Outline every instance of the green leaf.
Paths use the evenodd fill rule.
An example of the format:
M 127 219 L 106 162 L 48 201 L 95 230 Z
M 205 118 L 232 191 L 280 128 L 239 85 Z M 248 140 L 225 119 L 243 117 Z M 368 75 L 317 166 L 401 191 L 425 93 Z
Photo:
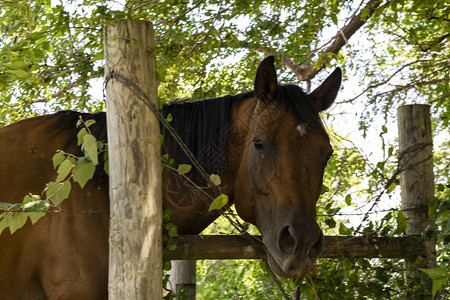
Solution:
M 38 221 L 38 220 L 44 216 L 50 205 L 48 201 L 38 200 L 34 200 L 36 201 L 27 202 L 24 206 L 24 211 L 27 212 L 23 214 L 28 217 L 29 217 L 33 225 L 34 224 Z
M 16 204 L 12 204 L 9 209 L 10 210 L 12 211 L 17 210 L 21 210 L 23 206 L 23 204 L 21 203 L 14 203 Z
M 105 160 L 104 163 L 104 170 L 107 175 L 109 175 L 109 160 Z
M 351 199 L 352 201 L 351 196 L 351 194 L 347 194 L 345 198 L 345 204 L 346 202 L 347 206 L 350 206 L 352 202 Z
M 392 146 L 388 148 L 388 155 L 389 157 L 392 156 L 394 149 Z
M 387 192 L 388 194 L 392 192 L 395 188 L 397 185 L 397 184 L 394 180 L 387 188 Z
M 77 137 L 77 145 L 79 146 L 83 143 L 83 139 L 86 134 L 88 133 L 86 128 L 84 127 L 78 132 Z
M 192 166 L 188 164 L 180 164 L 178 167 L 178 172 L 182 174 L 186 174 L 187 173 L 191 170 Z
M 325 220 L 325 224 L 330 228 L 335 228 L 336 226 L 336 221 L 331 217 Z
M 60 182 L 64 180 L 71 171 L 73 169 L 74 165 L 71 159 L 67 158 L 61 163 L 61 164 L 58 168 L 57 172 L 58 174 L 56 181 L 56 182 Z
M 407 219 L 402 211 L 399 211 L 396 220 L 397 224 L 397 228 L 401 230 L 407 229 L 408 223 Z
M 93 119 L 88 119 L 90 120 L 85 121 L 84 125 L 86 126 L 84 127 L 89 127 L 97 122 Z
M 228 196 L 224 194 L 220 194 L 211 204 L 209 208 L 209 211 L 211 211 L 215 209 L 220 209 L 224 207 L 228 202 Z
M 156 72 L 156 77 L 159 82 L 164 83 L 166 82 L 164 75 L 160 72 Z
M 26 71 L 22 70 L 9 70 L 7 71 L 15 75 L 17 78 L 22 79 L 26 79 L 28 77 L 28 73 Z
M 16 61 L 12 61 L 5 64 L 5 66 L 11 69 L 21 69 L 21 70 L 25 69 L 27 65 L 24 61 L 20 60 L 14 60 Z
M 73 174 L 73 180 L 79 184 L 81 188 L 83 188 L 87 182 L 89 180 L 93 178 L 95 171 L 95 166 L 93 162 L 89 161 L 86 162 L 75 166 Z
M 60 204 L 63 200 L 67 199 L 70 193 L 71 189 L 71 185 L 69 181 L 67 181 L 63 183 L 53 182 L 48 183 L 46 190 L 46 195 L 49 200 L 56 206 Z
M 103 156 L 104 163 L 103 164 L 103 168 L 106 174 L 109 175 L 109 154 L 107 146 L 109 145 L 105 144 L 105 150 Z
M 0 202 L 0 209 L 4 210 L 9 208 L 12 204 L 10 203 Z
M 169 244 L 167 248 L 167 250 L 172 251 L 176 250 L 177 249 L 177 245 L 175 244 Z
M 351 230 L 348 228 L 342 223 L 341 223 L 339 227 L 339 234 L 344 235 L 346 235 L 347 236 L 352 234 Z
M 335 25 L 339 24 L 338 23 L 337 15 L 336 14 L 332 14 L 331 17 L 332 20 Z
M 434 297 L 437 291 L 443 288 L 447 281 L 450 276 L 450 272 L 446 269 L 442 268 L 435 268 L 429 269 L 419 268 L 422 272 L 426 273 L 429 277 L 433 279 L 432 293 L 433 297 Z
M 92 162 L 96 165 L 98 164 L 97 140 L 94 136 L 90 134 L 87 134 L 83 136 L 83 147 L 87 155 Z
M 29 194 L 25 196 L 22 203 L 25 205 L 25 204 L 36 201 L 40 201 L 41 199 L 40 195 L 33 195 Z
M 428 216 L 431 220 L 435 220 L 436 218 L 436 214 L 439 203 L 439 199 L 436 197 L 431 197 L 428 202 L 427 204 L 428 208 Z
M 420 268 L 418 269 L 425 273 L 433 279 L 446 278 L 448 278 L 450 275 L 450 271 L 446 270 L 448 269 L 440 268 L 434 268 L 428 269 Z
M 321 191 L 321 195 L 329 191 L 329 188 L 325 185 L 323 183 Z
M 1 214 L 0 217 L 0 235 L 3 231 L 3 230 L 7 228 L 8 226 L 7 221 L 5 221 L 5 217 L 7 217 L 3 214 Z
M 387 162 L 381 161 L 377 163 L 377 168 L 378 168 L 382 171 L 384 171 L 385 163 Z
M 172 264 L 171 266 L 171 262 L 170 260 L 166 260 L 165 262 L 164 260 L 163 269 L 164 270 L 166 271 L 171 270 Z
M 44 212 L 28 212 L 23 214 L 28 217 L 29 217 L 33 225 L 41 218 L 47 214 Z
M 53 162 L 53 166 L 55 170 L 65 159 L 66 158 L 64 154 L 60 152 L 58 152 L 53 156 L 52 160 Z
M 24 226 L 26 222 L 27 218 L 27 217 L 24 213 L 18 212 L 16 213 L 12 213 L 6 216 L 5 217 L 3 221 L 6 221 L 10 229 L 11 234 L 12 234 L 20 228 Z
M 164 226 L 168 233 L 170 237 L 177 237 L 178 235 L 178 228 L 175 224 L 171 223 L 166 223 Z
M 170 220 L 172 214 L 172 210 L 170 209 L 164 209 L 163 212 L 163 223 L 167 223 L 171 221 Z
M 220 176 L 215 174 L 211 174 L 209 179 L 211 180 L 214 185 L 219 186 L 221 184 L 221 180 Z
M 47 211 L 49 207 L 49 203 L 46 201 L 40 200 L 35 201 L 29 202 L 24 205 L 24 211 L 29 212 L 43 212 Z
M 97 53 L 91 60 L 92 61 L 103 60 L 104 58 L 104 51 L 101 51 Z

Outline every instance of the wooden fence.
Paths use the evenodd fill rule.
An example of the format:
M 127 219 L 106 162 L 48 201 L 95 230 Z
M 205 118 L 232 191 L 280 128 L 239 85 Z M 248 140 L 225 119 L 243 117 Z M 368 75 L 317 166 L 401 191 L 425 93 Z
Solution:
M 377 237 L 355 236 L 324 236 L 324 251 L 321 257 L 326 258 L 404 258 L 406 253 L 415 253 L 420 256 L 427 256 L 427 251 L 424 241 L 419 237 L 414 236 L 402 237 Z M 167 257 L 172 260 L 198 260 L 207 259 L 211 260 L 230 259 L 261 259 L 265 258 L 263 252 L 257 250 L 249 240 L 243 237 L 234 235 L 208 235 L 190 236 L 187 235 L 174 238 L 170 241 L 178 247 L 174 250 L 167 253 Z M 256 237 L 261 240 L 261 236 Z M 259 246 L 264 247 L 262 243 Z

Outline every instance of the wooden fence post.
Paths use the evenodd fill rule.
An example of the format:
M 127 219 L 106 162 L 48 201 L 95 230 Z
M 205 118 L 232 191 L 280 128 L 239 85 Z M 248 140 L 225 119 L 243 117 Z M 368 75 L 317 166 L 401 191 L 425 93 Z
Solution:
M 111 78 L 107 83 L 106 90 L 110 185 L 110 234 L 109 299 L 162 299 L 162 213 L 160 139 L 159 122 L 148 107 L 118 80 Z M 150 22 L 133 20 L 113 23 L 105 28 L 104 44 L 105 48 L 105 75 L 117 74 L 127 78 L 139 86 L 157 105 L 156 70 L 155 57 L 150 54 L 155 47 L 153 28 Z
M 186 300 L 195 300 L 196 286 L 196 260 L 172 260 L 169 280 L 171 284 L 171 287 L 174 291 L 178 291 L 178 286 L 183 285 L 183 295 L 181 295 L 177 292 L 177 300 L 185 299 Z
M 407 234 L 424 236 L 427 240 L 425 241 L 426 255 L 418 258 L 422 261 L 418 264 L 413 260 L 406 260 L 407 269 L 413 269 L 412 275 L 423 279 L 428 286 L 426 298 L 431 299 L 431 286 L 432 282 L 428 276 L 416 268 L 420 267 L 425 268 L 432 268 L 436 266 L 435 247 L 435 243 L 434 238 L 430 238 L 426 236 L 428 231 L 432 232 L 433 226 L 433 221 L 428 218 L 428 202 L 434 195 L 434 184 L 431 129 L 430 112 L 430 105 L 423 105 L 415 104 L 413 105 L 405 105 L 398 108 L 399 148 L 400 154 L 399 163 L 402 171 L 400 174 L 401 196 L 404 213 L 408 221 Z

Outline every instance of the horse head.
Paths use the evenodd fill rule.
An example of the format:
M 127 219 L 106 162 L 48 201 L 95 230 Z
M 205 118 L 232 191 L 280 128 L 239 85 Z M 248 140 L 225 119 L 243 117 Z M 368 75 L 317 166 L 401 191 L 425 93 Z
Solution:
M 308 95 L 295 85 L 278 85 L 273 57 L 268 57 L 259 64 L 255 79 L 255 98 L 247 122 L 248 129 L 244 149 L 241 153 L 240 163 L 237 172 L 234 194 L 234 200 L 237 211 L 244 220 L 256 225 L 263 236 L 263 241 L 267 248 L 270 267 L 281 278 L 301 277 L 310 271 L 316 258 L 320 256 L 323 250 L 323 234 L 316 221 L 316 202 L 320 196 L 325 166 L 333 151 L 327 134 L 319 117 L 319 112 L 326 110 L 334 101 L 340 86 L 342 74 L 338 67 L 318 88 Z

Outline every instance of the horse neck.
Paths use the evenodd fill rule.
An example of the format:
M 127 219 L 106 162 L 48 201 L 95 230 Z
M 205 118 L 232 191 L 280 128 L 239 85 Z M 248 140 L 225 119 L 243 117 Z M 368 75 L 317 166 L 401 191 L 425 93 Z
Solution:
M 231 110 L 230 121 L 227 134 L 226 153 L 227 161 L 226 166 L 221 176 L 223 189 L 226 194 L 233 198 L 234 187 L 238 170 L 241 164 L 242 154 L 251 139 L 249 139 L 249 126 L 255 107 L 256 102 L 253 97 L 243 100 L 242 102 L 233 104 L 233 106 Z

